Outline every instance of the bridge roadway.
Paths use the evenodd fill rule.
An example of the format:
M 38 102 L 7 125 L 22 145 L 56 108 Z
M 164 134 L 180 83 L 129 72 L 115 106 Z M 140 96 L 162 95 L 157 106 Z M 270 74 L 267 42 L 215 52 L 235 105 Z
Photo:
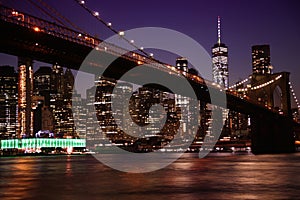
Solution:
M 102 40 L 92 37 L 35 17 L 23 13 L 21 18 L 10 14 L 14 10 L 1 6 L 0 7 L 1 12 L 0 17 L 0 25 L 1 29 L 0 36 L 0 52 L 21 57 L 25 57 L 52 64 L 57 63 L 62 66 L 78 70 L 86 57 Z M 227 108 L 234 111 L 250 115 L 251 119 L 252 149 L 253 153 L 270 153 L 293 152 L 295 148 L 294 143 L 294 136 L 293 128 L 300 125 L 292 120 L 290 116 L 281 115 L 260 105 L 256 104 L 249 99 L 243 99 L 234 95 L 233 93 L 226 92 L 227 104 Z M 105 76 L 118 79 L 129 70 L 143 63 L 150 67 L 166 73 L 170 73 L 170 65 L 163 64 L 166 68 L 157 67 L 155 61 L 150 58 L 131 52 L 125 54 L 120 57 L 124 50 L 111 44 L 105 44 L 105 49 L 99 49 L 99 55 L 109 58 L 117 58 L 109 67 L 105 72 Z M 199 77 L 188 74 L 187 78 L 194 90 L 199 100 L 207 103 L 211 103 L 210 93 L 216 94 L 220 93 L 220 89 L 210 82 Z M 182 78 L 181 76 L 176 76 L 176 72 L 173 69 L 175 82 Z M 94 65 L 86 70 L 90 70 L 94 71 Z M 97 67 L 103 67 L 100 62 Z M 219 102 L 215 102 L 217 106 Z M 182 91 L 184 96 L 184 89 Z

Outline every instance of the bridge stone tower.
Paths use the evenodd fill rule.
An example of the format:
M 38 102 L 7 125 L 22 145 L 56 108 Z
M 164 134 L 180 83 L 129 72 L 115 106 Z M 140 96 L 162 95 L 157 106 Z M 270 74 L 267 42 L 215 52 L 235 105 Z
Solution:
M 292 121 L 291 103 L 290 98 L 289 78 L 290 72 L 280 72 L 282 73 L 266 74 L 252 74 L 251 88 L 248 95 L 252 101 L 257 101 L 257 103 L 270 108 L 274 109 L 274 92 L 278 86 L 281 90 L 281 106 L 280 110 L 278 110 L 280 114 L 276 114 L 271 112 L 266 109 L 265 113 L 256 112 L 250 116 L 251 118 L 251 134 L 252 152 L 256 154 L 265 153 L 287 153 L 294 152 L 295 148 L 294 133 Z
M 248 95 L 251 101 L 255 101 L 255 103 L 267 107 L 266 111 L 252 113 L 251 118 L 251 134 L 252 152 L 257 154 L 260 153 L 283 153 L 294 152 L 295 148 L 294 133 L 293 129 L 291 105 L 289 77 L 290 73 L 288 72 L 272 73 L 273 68 L 271 64 L 270 47 L 269 45 L 256 45 L 252 47 L 252 62 L 253 72 L 251 80 L 251 88 L 248 88 Z M 272 112 L 271 110 L 277 111 L 277 114 Z M 275 96 L 277 91 L 279 96 Z
M 248 94 L 250 98 L 258 103 L 263 105 L 269 108 L 273 109 L 278 106 L 278 112 L 292 118 L 291 104 L 290 93 L 289 78 L 290 72 L 272 73 L 273 68 L 271 64 L 270 46 L 266 44 L 263 45 L 256 45 L 252 46 L 252 64 L 253 72 L 251 82 L 251 88 Z M 279 90 L 280 94 L 279 95 L 279 104 L 275 105 L 274 94 L 275 90 Z
M 267 74 L 253 74 L 252 76 L 251 85 L 251 89 L 248 94 L 250 98 L 251 99 L 258 102 L 260 104 L 268 107 L 269 108 L 274 109 L 276 105 L 275 104 L 274 93 L 277 88 L 280 88 L 281 92 L 280 97 L 280 109 L 283 114 L 289 117 L 292 117 L 290 92 L 289 79 L 290 72 L 279 72 L 281 73 Z

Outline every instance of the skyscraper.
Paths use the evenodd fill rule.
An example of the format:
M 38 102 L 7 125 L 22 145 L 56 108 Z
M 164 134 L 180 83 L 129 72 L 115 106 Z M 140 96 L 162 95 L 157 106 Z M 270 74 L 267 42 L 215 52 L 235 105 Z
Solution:
M 86 127 L 87 129 L 87 111 L 86 100 L 81 97 L 81 94 L 78 94 L 76 90 L 75 89 L 73 93 L 72 104 L 72 109 L 74 122 L 76 133 L 76 135 L 80 138 L 86 138 L 87 134 Z
M 51 78 L 51 89 L 50 110 L 52 111 L 54 120 L 54 132 L 57 134 L 61 134 L 65 136 L 71 137 L 75 136 L 74 121 L 72 111 L 72 94 L 74 81 L 74 77 L 71 71 L 67 69 L 65 74 L 62 67 L 58 65 L 53 65 L 52 69 Z
M 0 69 L 0 138 L 13 138 L 16 136 L 17 110 L 17 97 L 18 89 L 17 74 L 13 67 L 11 66 L 1 66 Z
M 217 42 L 212 48 L 212 59 L 213 65 L 212 72 L 213 82 L 214 82 L 223 87 L 226 89 L 229 87 L 229 82 L 228 61 L 228 48 L 225 44 L 221 42 L 221 23 L 220 18 L 218 15 L 217 30 Z M 227 129 L 224 129 L 229 127 L 228 113 L 224 109 L 222 112 L 222 122 L 225 123 L 225 127 L 224 125 L 223 131 Z M 218 123 L 216 120 L 211 118 L 209 123 L 212 123 L 213 120 L 215 120 L 214 123 Z M 209 134 L 211 130 L 208 130 Z
M 18 88 L 18 136 L 21 137 L 33 137 L 34 133 L 33 132 L 33 112 L 32 107 L 33 85 L 33 77 L 32 60 L 25 58 L 19 57 L 18 60 L 19 71 Z
M 53 115 L 53 119 L 54 131 L 57 134 L 65 135 L 64 123 L 65 121 L 66 112 L 63 100 L 63 95 L 64 89 L 63 91 L 64 79 L 64 72 L 62 67 L 58 65 L 53 65 L 52 67 L 51 80 L 51 86 L 50 105 L 50 109 Z
M 111 105 L 112 97 L 112 93 L 114 88 L 116 84 L 116 80 L 114 79 L 103 77 L 99 77 L 99 79 L 95 81 L 97 85 L 96 89 L 95 98 L 95 104 L 96 114 L 98 122 L 103 134 L 105 134 L 105 136 L 111 140 L 114 140 L 118 134 L 117 129 L 117 124 L 116 124 L 112 114 L 112 103 Z
M 45 106 L 49 106 L 50 104 L 51 83 L 51 67 L 41 66 L 34 74 L 34 95 L 38 96 L 42 96 L 45 98 L 44 102 Z
M 97 102 L 95 102 L 96 85 L 94 86 L 89 89 L 87 89 L 86 94 L 86 111 L 87 109 L 86 118 L 86 143 L 88 148 L 95 148 L 95 145 L 99 143 L 100 140 L 104 140 L 105 138 L 106 137 L 102 134 L 99 134 L 103 132 L 102 131 L 99 125 L 98 121 L 95 116 L 96 116 L 96 113 L 95 106 Z M 95 85 L 97 84 L 97 78 L 95 81 Z
M 65 73 L 64 74 L 64 78 L 63 85 L 64 83 L 63 89 L 64 87 L 64 99 L 65 103 L 69 109 L 70 107 L 71 109 L 72 99 L 74 84 L 74 76 L 71 70 L 70 69 L 66 69 Z
M 132 124 L 129 107 L 129 106 L 126 105 L 129 104 L 130 97 L 133 90 L 133 86 L 131 83 L 123 82 L 118 82 L 115 87 L 114 89 L 113 108 L 112 113 L 116 122 L 118 126 L 118 131 L 119 139 L 123 140 L 123 141 L 132 139 L 126 134 L 134 134 L 134 130 L 132 128 Z
M 66 111 L 66 116 L 64 126 L 65 126 L 65 130 L 68 135 L 68 136 L 72 136 L 77 137 L 75 130 L 73 113 L 72 108 L 72 98 L 74 86 L 74 76 L 71 70 L 67 68 L 64 74 L 64 85 L 63 87 L 64 91 L 63 96 L 64 102 L 63 104 Z
M 174 97 L 175 102 L 180 108 L 180 112 L 178 113 L 180 117 L 180 123 L 182 123 L 182 129 L 179 130 L 181 136 L 182 135 L 187 134 L 191 134 L 191 125 L 190 121 L 196 120 L 191 118 L 192 116 L 192 111 L 199 108 L 195 107 L 194 106 L 194 100 L 186 96 L 183 96 L 179 94 L 175 94 Z M 188 67 L 188 62 L 187 58 L 181 57 L 180 57 L 176 59 L 176 68 L 182 71 L 183 71 L 183 75 L 186 75 L 187 72 L 191 74 L 198 75 L 198 71 L 196 69 Z
M 33 99 L 34 121 L 34 132 L 36 133 L 41 130 L 45 131 L 46 130 L 53 131 L 53 116 L 51 110 L 50 112 L 50 107 L 51 85 L 51 75 L 52 71 L 51 67 L 41 66 L 34 74 L 34 89 L 33 93 L 34 93 Z
M 271 65 L 270 58 L 270 46 L 268 45 L 254 45 L 256 46 L 252 46 L 252 60 L 253 74 L 271 74 L 273 69 Z
M 224 87 L 224 88 L 228 88 L 228 75 L 229 77 L 228 70 L 228 47 L 223 43 L 221 43 L 221 27 L 220 18 L 218 15 L 218 39 L 216 44 L 212 47 L 212 51 L 213 73 L 213 81 L 218 84 Z

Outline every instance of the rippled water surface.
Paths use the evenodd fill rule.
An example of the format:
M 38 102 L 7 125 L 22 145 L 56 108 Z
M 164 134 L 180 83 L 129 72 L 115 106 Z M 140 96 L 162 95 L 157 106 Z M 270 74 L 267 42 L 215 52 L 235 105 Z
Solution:
M 39 199 L 43 200 L 50 199 L 64 200 L 112 199 L 193 199 L 300 199 L 300 154 L 264 155 L 255 156 L 250 154 L 240 155 L 220 153 L 210 155 L 203 159 L 197 158 L 197 154 L 185 154 L 176 162 L 161 170 L 143 174 L 123 173 L 110 168 L 102 164 L 92 156 L 56 156 L 34 157 L 0 157 L 0 199 Z

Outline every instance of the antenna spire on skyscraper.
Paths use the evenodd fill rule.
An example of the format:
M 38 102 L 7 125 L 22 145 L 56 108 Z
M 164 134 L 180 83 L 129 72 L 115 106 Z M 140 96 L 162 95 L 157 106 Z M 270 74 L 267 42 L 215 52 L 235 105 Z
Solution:
M 224 88 L 228 88 L 228 75 L 229 77 L 228 70 L 228 50 L 227 46 L 223 43 L 221 43 L 221 23 L 220 16 L 218 16 L 218 28 L 217 26 L 218 34 L 218 38 L 217 43 L 212 47 L 212 51 L 213 71 L 213 81 L 218 84 L 224 87 Z
M 220 46 L 221 42 L 221 25 L 220 16 L 218 16 L 218 43 Z

